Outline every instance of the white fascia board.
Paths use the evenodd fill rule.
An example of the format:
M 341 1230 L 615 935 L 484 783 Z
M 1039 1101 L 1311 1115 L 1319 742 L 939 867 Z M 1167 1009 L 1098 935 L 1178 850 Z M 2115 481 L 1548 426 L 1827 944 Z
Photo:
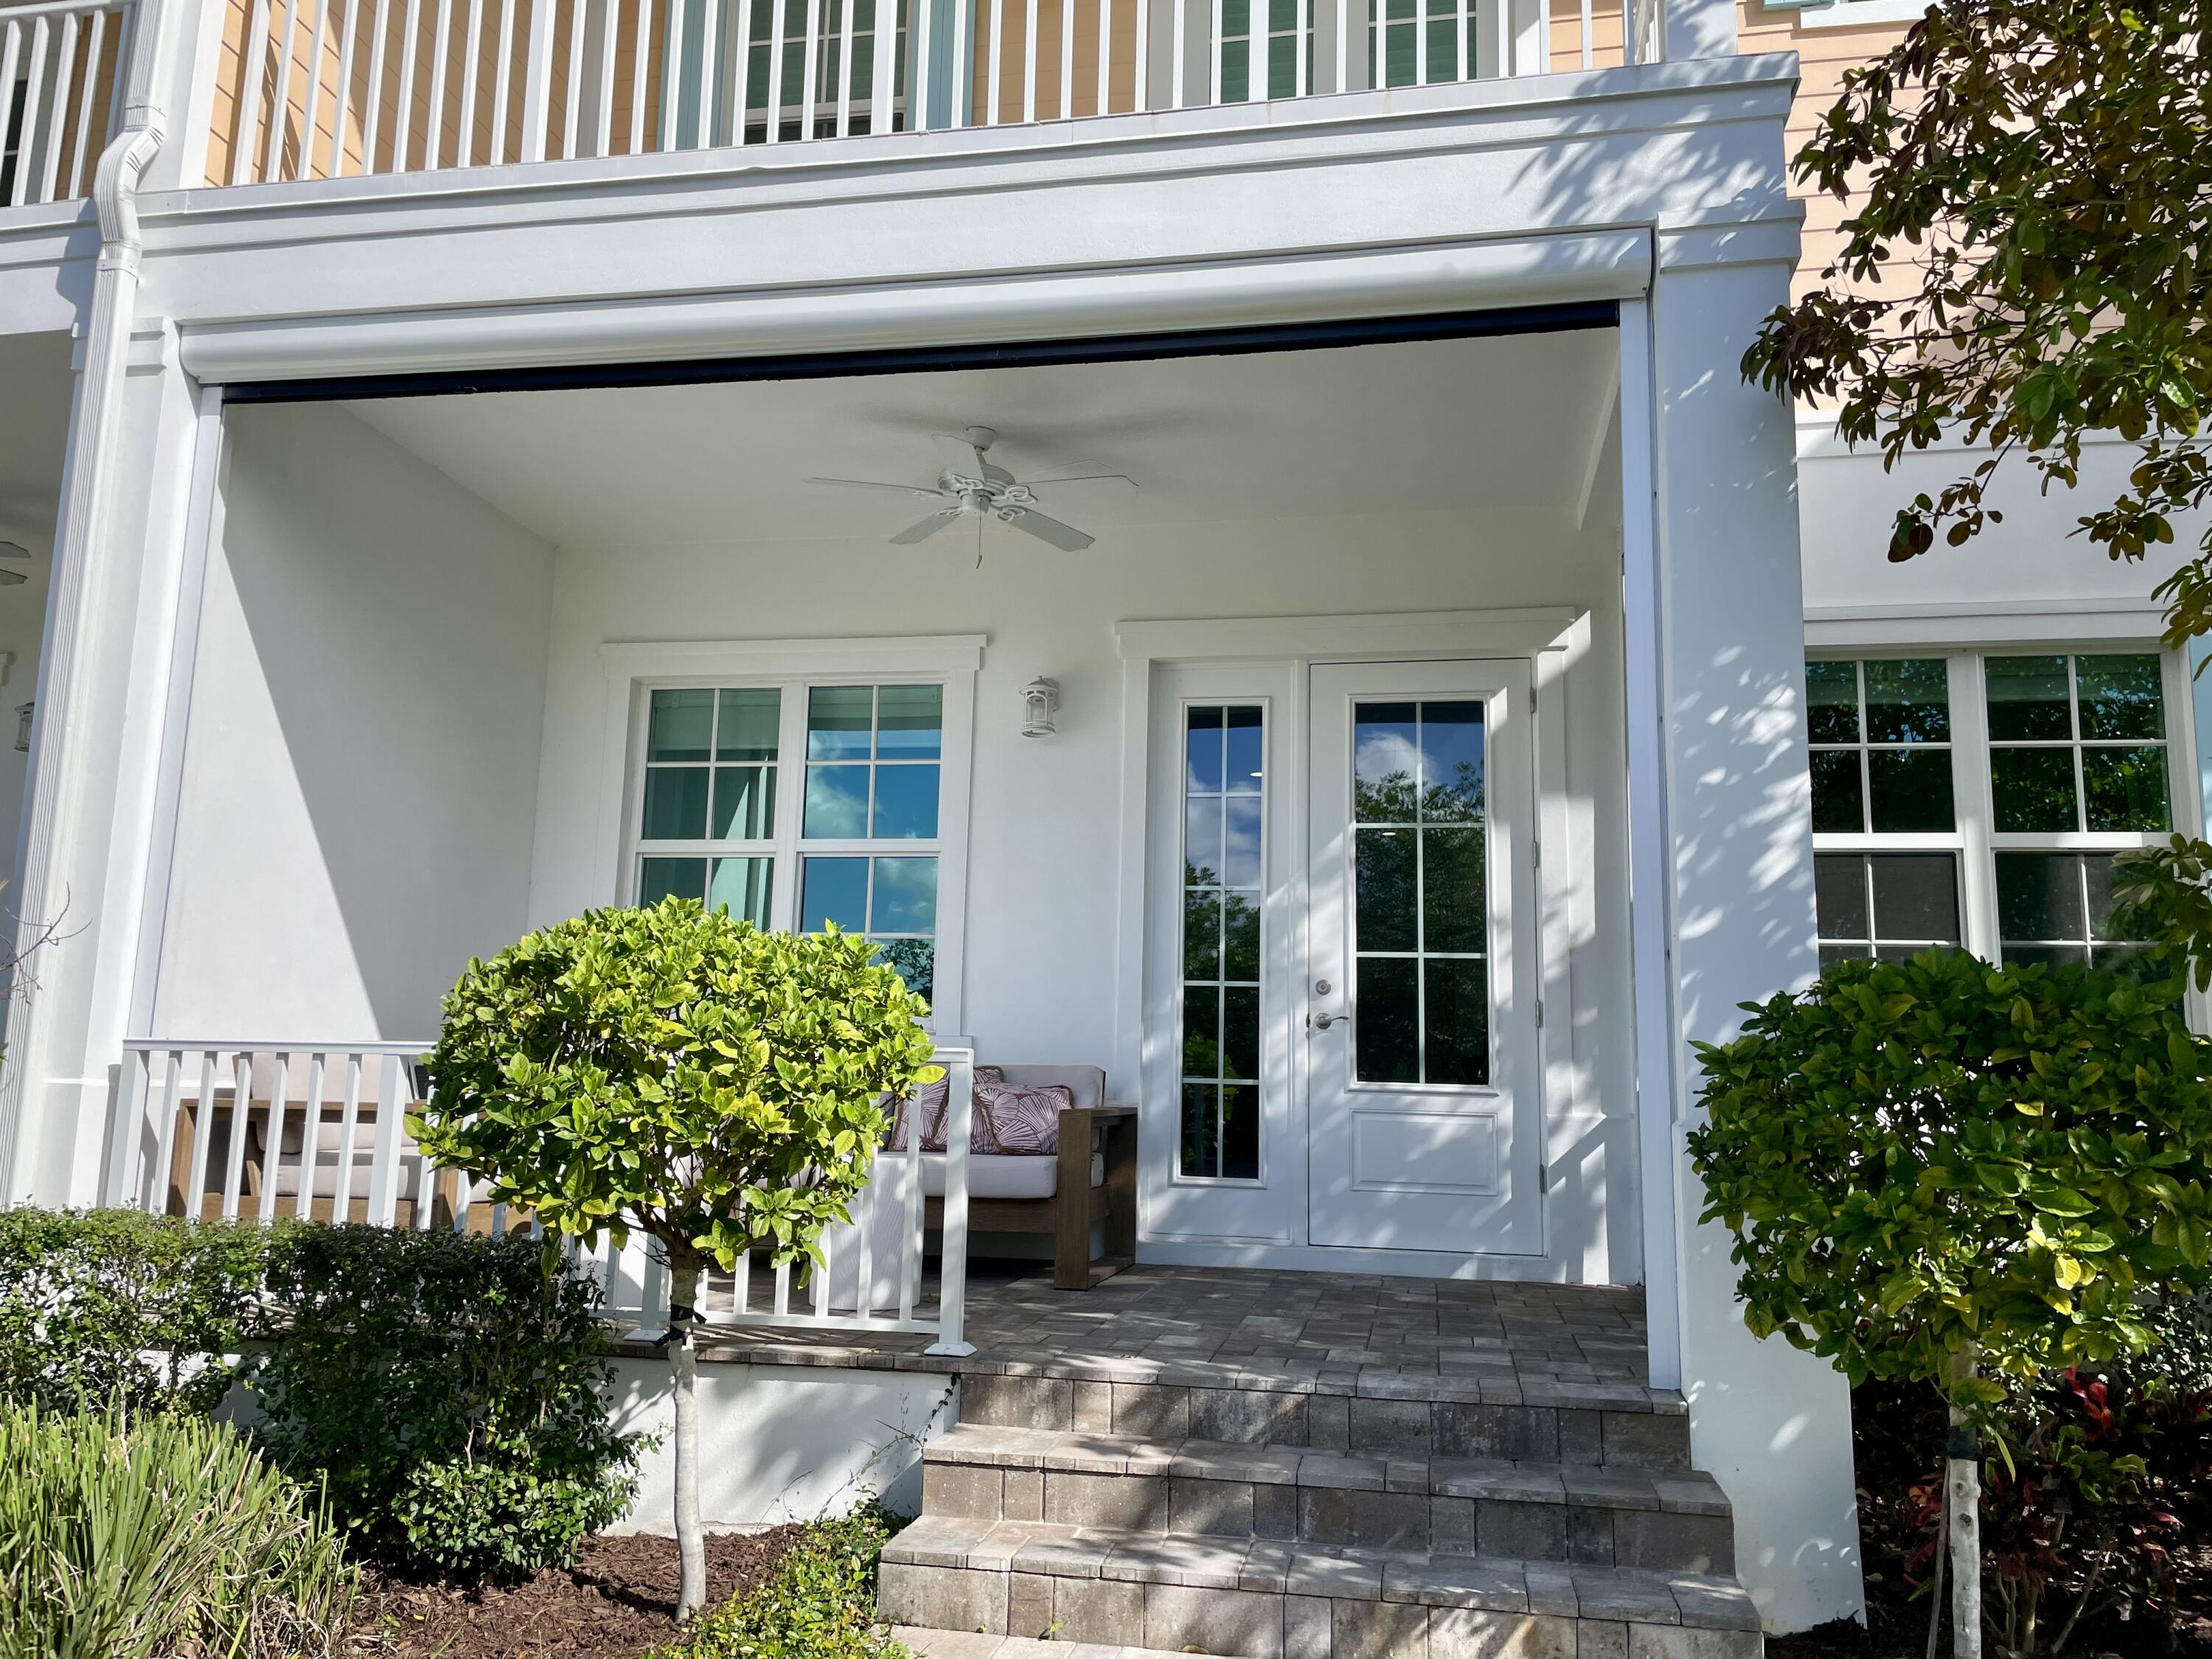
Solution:
M 1878 441 L 1856 446 L 1844 441 L 1838 432 L 1832 413 L 1800 409 L 1796 416 L 1796 449 L 1799 462 L 1846 461 L 1880 463 L 1882 458 Z M 1908 450 L 1906 455 L 1983 453 L 1988 448 L 1986 442 L 1968 443 L 1960 428 L 1948 428 L 1925 447 Z M 2084 448 L 2133 448 L 2138 447 L 2112 431 L 2086 432 L 2081 440 Z
M 2057 605 L 2049 601 L 1990 601 L 1963 605 L 1808 607 L 1805 621 L 1806 645 L 1816 650 L 1903 647 L 1946 648 L 1997 644 L 2021 647 L 2048 644 L 2059 650 L 2080 644 L 2124 642 L 2155 646 L 2165 629 L 2164 608 L 2151 601 L 2081 599 Z
M 450 308 L 370 318 L 319 318 L 204 325 L 185 334 L 185 363 L 205 383 L 527 366 L 756 356 L 1079 338 L 1621 298 L 1642 292 L 1649 281 L 1648 239 L 1636 232 L 1613 232 L 1159 268 L 1115 268 L 931 283 L 822 288 L 623 302 L 593 309 L 586 319 L 569 307 Z

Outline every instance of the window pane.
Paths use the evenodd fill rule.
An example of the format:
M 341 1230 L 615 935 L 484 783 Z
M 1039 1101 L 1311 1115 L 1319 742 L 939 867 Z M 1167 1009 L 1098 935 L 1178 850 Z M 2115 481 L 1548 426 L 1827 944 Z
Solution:
M 817 932 L 831 923 L 848 933 L 866 933 L 867 861 L 865 858 L 841 857 L 803 859 L 799 932 Z
M 1258 893 L 1231 891 L 1224 896 L 1223 978 L 1232 981 L 1257 981 L 1260 976 L 1261 907 Z
M 2075 807 L 2073 749 L 2063 748 L 1992 749 L 1990 757 L 1996 828 L 2002 832 L 2065 832 L 2078 829 Z
M 1256 1080 L 1259 1064 L 1259 991 L 1255 987 L 1231 987 L 1224 988 L 1222 1006 L 1223 1076 L 1228 1079 Z
M 1199 797 L 1186 801 L 1185 876 L 1189 884 L 1218 883 L 1221 879 L 1221 845 L 1223 803 L 1220 798 Z
M 1186 986 L 1183 992 L 1182 1074 L 1187 1078 L 1212 1079 L 1220 1076 L 1219 1012 L 1219 990 L 1213 986 Z
M 1939 743 L 1949 740 L 1947 666 L 1941 658 L 1869 661 L 1865 663 L 1867 740 L 1871 743 Z
M 1474 822 L 1481 817 L 1484 793 L 1484 708 L 1480 701 L 1429 702 L 1420 705 L 1422 817 L 1426 822 Z
M 1431 1084 L 1477 1085 L 1489 1081 L 1486 963 L 1471 959 L 1431 959 L 1425 962 L 1425 1080 Z
M 2154 654 L 2080 656 L 2075 660 L 2083 738 L 2158 738 L 2165 736 L 2160 660 Z
M 774 860 L 768 857 L 726 858 L 716 860 L 707 902 L 709 909 L 726 908 L 733 917 L 750 921 L 764 930 L 768 926 Z
M 1824 944 L 1819 947 L 1818 957 L 1820 969 L 1823 975 L 1844 962 L 1868 959 L 1869 948 L 1864 944 Z
M 1261 881 L 1261 801 L 1257 797 L 1231 796 L 1225 801 L 1223 878 L 1224 884 L 1234 886 L 1255 886 Z
M 808 766 L 802 834 L 807 840 L 863 840 L 868 834 L 868 789 L 871 768 L 864 765 Z
M 1222 1090 L 1222 1121 L 1220 1127 L 1220 1176 L 1227 1179 L 1254 1180 L 1258 1178 L 1259 1125 L 1259 1091 L 1252 1086 L 1232 1086 Z
M 1262 790 L 1264 772 L 1262 710 L 1255 706 L 1232 707 L 1226 711 L 1224 786 L 1231 793 L 1258 793 Z
M 1184 896 L 1183 978 L 1210 981 L 1220 975 L 1220 894 L 1217 889 L 1187 890 Z
M 2000 853 L 1996 856 L 2000 929 L 2004 940 L 2067 940 L 2084 939 L 2086 931 L 2080 857 L 2061 854 Z M 2008 958 L 2013 954 L 2008 943 Z
M 877 753 L 882 758 L 936 759 L 942 754 L 942 687 L 936 685 L 884 686 L 878 689 Z
M 2133 932 L 2120 932 L 2112 925 L 2117 905 L 2113 890 L 2115 860 L 2112 855 L 2087 855 L 2083 860 L 2088 927 L 2091 939 L 2100 941 L 2130 940 L 2139 937 Z
M 1187 1084 L 1183 1086 L 1179 1161 L 1181 1173 L 1187 1176 L 1212 1177 L 1218 1174 L 1218 1117 L 1219 1090 L 1212 1085 Z
M 1952 854 L 1881 854 L 1870 857 L 1876 939 L 1958 944 L 1961 938 L 1956 865 Z
M 2085 963 L 2089 956 L 2087 947 L 2080 945 L 2021 945 L 2008 941 L 2003 945 L 2002 957 L 2007 964 L 2021 966 L 2078 964 Z
M 869 932 L 879 933 L 934 933 L 939 860 L 930 857 L 880 857 L 874 860 L 873 905 Z
M 1865 829 L 1863 781 L 1860 753 L 1857 750 L 1815 750 L 1809 756 L 1812 787 L 1813 830 L 1819 833 L 1859 833 Z
M 778 756 L 781 705 L 781 690 L 772 688 L 726 688 L 720 692 L 720 716 L 715 737 L 716 758 L 726 761 L 774 761 Z
M 1856 663 L 1848 661 L 1811 661 L 1807 664 L 1808 731 L 1810 741 L 1818 744 L 1856 742 L 1859 737 Z
M 934 940 L 910 938 L 884 941 L 879 947 L 878 957 L 897 971 L 909 990 L 927 1000 L 933 1000 Z
M 809 696 L 808 757 L 814 759 L 867 758 L 870 754 L 872 687 L 820 686 L 811 689 Z
M 706 836 L 709 776 L 707 767 L 649 768 L 646 774 L 641 834 L 645 840 L 700 840 Z
M 1941 749 L 1869 750 L 1867 758 L 1871 827 L 1875 832 L 1948 832 L 1954 828 L 1951 750 Z
M 715 698 L 713 690 L 653 690 L 651 698 L 647 759 L 653 761 L 705 761 L 708 758 Z
M 883 765 L 875 769 L 875 799 L 872 836 L 883 839 L 933 839 L 939 833 L 939 767 L 933 765 Z
M 1422 830 L 1423 863 L 1422 867 L 1423 948 L 1431 952 L 1483 953 L 1487 945 L 1485 875 L 1485 831 L 1478 828 Z
M 1996 739 L 2064 739 L 2072 736 L 2065 656 L 2043 657 L 1990 657 L 1985 661 L 1990 737 Z
M 719 840 L 761 840 L 773 836 L 775 769 L 764 767 L 723 767 L 716 768 L 711 834 Z
M 2081 750 L 2088 830 L 2143 831 L 2166 830 L 2170 823 L 2164 746 L 2127 747 L 2086 745 Z
M 1417 744 L 1415 704 L 1364 703 L 1354 706 L 1354 798 L 1356 819 L 1360 822 L 1413 823 L 1415 817 L 1414 790 L 1419 760 Z
M 1861 940 L 1872 938 L 1863 857 L 1856 854 L 1819 854 L 1814 859 L 1817 930 L 1822 939 Z
M 1416 830 L 1356 830 L 1355 937 L 1362 951 L 1411 951 L 1419 947 L 1416 924 L 1418 886 Z
M 1188 708 L 1186 715 L 1186 793 L 1218 793 L 1224 787 L 1224 709 L 1214 707 Z
M 1418 963 L 1414 958 L 1357 957 L 1356 1077 L 1364 1081 L 1410 1083 L 1420 1081 Z
M 669 895 L 700 899 L 705 891 L 707 874 L 705 859 L 646 858 L 641 860 L 637 899 L 640 907 L 653 905 Z

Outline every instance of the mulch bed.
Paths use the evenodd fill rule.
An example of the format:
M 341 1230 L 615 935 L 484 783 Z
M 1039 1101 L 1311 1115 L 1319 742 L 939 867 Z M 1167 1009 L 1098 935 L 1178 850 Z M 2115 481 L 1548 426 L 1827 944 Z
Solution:
M 1767 1639 L 1768 1659 L 1923 1659 L 1929 1603 L 1906 1577 L 1905 1564 L 1925 1538 L 1907 1512 L 1904 1496 L 1913 1484 L 1936 1479 L 1943 1431 L 1943 1411 L 1923 1392 L 1869 1383 L 1854 1401 L 1854 1443 L 1868 1624 L 1843 1620 L 1791 1636 Z M 2184 1557 L 2191 1564 L 2180 1576 L 2176 1605 L 2165 1613 L 2124 1622 L 2108 1615 L 2100 1621 L 2086 1620 L 2069 1641 L 2063 1659 L 2212 1659 L 2212 1543 Z M 1948 1656 L 1950 1650 L 1948 1619 L 1936 1652 Z
M 631 1659 L 677 1636 L 678 1553 L 672 1537 L 598 1536 L 582 1542 L 573 1569 L 545 1571 L 519 1584 L 469 1591 L 411 1584 L 371 1575 L 350 1645 L 355 1655 L 392 1655 L 397 1659 Z M 787 1525 L 758 1534 L 710 1534 L 707 1542 L 710 1607 L 759 1583 L 769 1573 L 803 1528 Z

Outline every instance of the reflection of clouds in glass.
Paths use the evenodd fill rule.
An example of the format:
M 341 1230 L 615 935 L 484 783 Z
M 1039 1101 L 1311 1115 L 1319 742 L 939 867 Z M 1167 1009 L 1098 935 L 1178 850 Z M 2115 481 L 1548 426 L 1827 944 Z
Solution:
M 808 839 L 862 839 L 867 836 L 868 767 L 809 767 L 803 832 Z
M 1248 886 L 1258 884 L 1261 878 L 1261 837 L 1260 805 L 1258 798 L 1230 800 L 1226 815 L 1223 880 L 1231 886 Z
M 1397 775 L 1409 779 L 1417 774 L 1419 755 L 1410 732 L 1403 729 L 1378 729 L 1371 727 L 1361 731 L 1356 745 L 1355 774 L 1362 781 L 1379 782 Z

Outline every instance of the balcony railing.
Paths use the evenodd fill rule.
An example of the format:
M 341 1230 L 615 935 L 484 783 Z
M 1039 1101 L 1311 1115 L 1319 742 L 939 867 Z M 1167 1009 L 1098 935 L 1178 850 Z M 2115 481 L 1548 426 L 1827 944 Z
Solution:
M 20 207 L 83 197 L 88 191 L 99 156 L 118 127 L 135 12 L 131 0 L 47 0 L 43 3 L 0 8 L 0 205 Z
M 137 1039 L 125 1043 L 110 1144 L 106 1201 L 121 1206 L 225 1222 L 270 1224 L 282 1218 L 499 1234 L 534 1224 L 526 1214 L 487 1200 L 464 1171 L 434 1166 L 406 1129 L 406 1113 L 422 1104 L 424 1042 L 325 1044 Z M 967 1048 L 939 1048 L 933 1057 L 951 1075 L 946 1152 L 922 1153 L 918 1133 L 878 1157 L 872 1178 L 851 1206 L 851 1220 L 823 1234 L 823 1262 L 806 1271 L 739 1260 L 735 1273 L 709 1274 L 698 1312 L 708 1324 L 929 1334 L 934 1352 L 962 1352 L 974 1054 Z M 592 1258 L 611 1316 L 653 1331 L 665 1324 L 668 1275 L 655 1253 L 636 1237 L 624 1250 L 603 1245 Z M 933 1285 L 925 1273 L 928 1187 L 942 1191 L 940 1264 Z
M 210 183 L 244 184 L 730 147 L 769 146 L 860 135 L 1006 125 L 1530 75 L 1646 62 L 1657 54 L 1657 0 L 252 0 L 236 56 L 228 56 L 210 144 Z

